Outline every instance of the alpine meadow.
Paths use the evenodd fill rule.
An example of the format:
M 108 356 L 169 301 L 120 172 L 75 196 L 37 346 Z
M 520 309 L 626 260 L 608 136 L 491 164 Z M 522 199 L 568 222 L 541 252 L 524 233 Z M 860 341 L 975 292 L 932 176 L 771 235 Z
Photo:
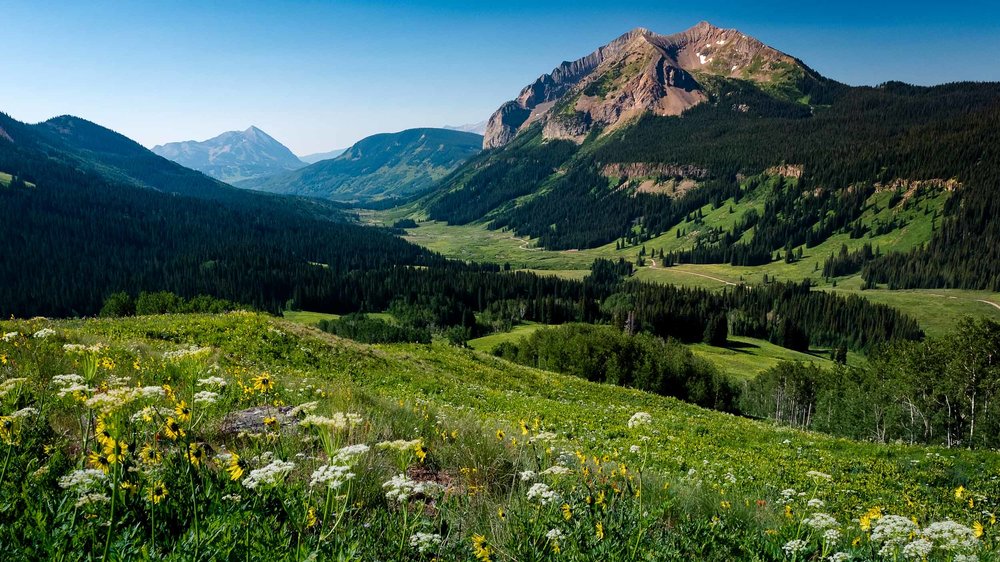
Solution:
M 5 6 L 9 45 L 0 129 L 0 561 L 654 562 L 659 561 L 1000 561 L 1000 70 L 996 6 L 849 5 L 836 17 L 817 6 L 762 6 L 767 16 L 732 1 L 709 7 L 555 2 L 551 5 L 354 2 L 83 5 L 54 2 Z

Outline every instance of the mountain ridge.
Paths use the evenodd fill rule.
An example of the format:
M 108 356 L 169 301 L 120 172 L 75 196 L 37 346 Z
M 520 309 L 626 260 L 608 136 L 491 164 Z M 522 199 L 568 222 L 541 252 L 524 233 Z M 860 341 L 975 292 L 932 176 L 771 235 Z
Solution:
M 154 153 L 228 183 L 268 176 L 300 168 L 307 165 L 286 147 L 267 133 L 252 125 L 244 131 L 227 131 L 204 141 L 179 141 L 156 146 L 151 149 Z

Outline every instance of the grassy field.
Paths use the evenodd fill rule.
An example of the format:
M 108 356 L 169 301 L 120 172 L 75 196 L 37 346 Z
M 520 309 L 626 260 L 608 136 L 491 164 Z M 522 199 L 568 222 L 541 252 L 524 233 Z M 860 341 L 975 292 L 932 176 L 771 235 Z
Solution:
M 322 320 L 338 320 L 342 315 L 305 311 L 283 311 L 283 318 L 289 321 L 301 324 L 310 325 L 316 325 Z M 391 323 L 395 322 L 394 317 L 389 313 L 365 313 L 369 317 Z
M 871 300 L 893 306 L 914 317 L 929 335 L 940 335 L 948 332 L 965 316 L 993 318 L 1000 321 L 1000 310 L 982 301 L 1000 304 L 1000 294 L 981 291 L 947 290 L 923 290 L 891 291 L 884 289 L 861 291 L 861 276 L 849 276 L 827 284 L 816 270 L 830 253 L 838 252 L 842 243 L 854 250 L 867 241 L 886 247 L 908 249 L 929 234 L 930 218 L 921 212 L 907 211 L 913 215 L 907 227 L 873 239 L 850 240 L 846 235 L 836 235 L 817 247 L 806 250 L 801 261 L 789 265 L 782 261 L 756 267 L 742 267 L 725 264 L 686 264 L 665 268 L 649 264 L 637 270 L 635 277 L 642 280 L 713 289 L 722 288 L 728 284 L 761 283 L 764 278 L 795 281 L 810 278 L 823 290 L 834 290 L 841 294 L 859 294 Z M 429 222 L 408 231 L 406 239 L 451 257 L 470 260 L 509 263 L 514 267 L 571 279 L 583 279 L 593 260 L 599 257 L 614 259 L 623 258 L 635 261 L 637 248 L 616 250 L 614 244 L 580 251 L 550 251 L 539 249 L 508 232 L 491 231 L 480 225 L 451 226 L 441 223 Z M 705 213 L 705 225 L 718 225 L 729 219 L 728 205 Z M 672 232 L 646 243 L 647 249 L 658 248 L 657 240 L 662 241 L 666 252 L 676 248 L 667 242 L 678 240 Z M 890 209 L 882 208 L 878 214 L 869 212 L 868 222 L 877 217 L 885 219 Z M 883 208 L 887 194 L 882 193 L 872 198 Z M 938 204 L 937 200 L 923 202 L 932 207 Z
M 510 332 L 501 332 L 470 340 L 467 344 L 473 349 L 488 353 L 501 343 L 517 341 L 529 335 L 542 328 L 548 327 L 548 325 L 529 322 L 515 326 Z
M 990 517 L 1000 509 L 1000 454 L 857 442 L 788 429 L 699 408 L 672 399 L 532 369 L 445 344 L 367 346 L 344 341 L 301 324 L 247 313 L 121 319 L 0 322 L 3 392 L 2 449 L 7 457 L 0 475 L 0 543 L 25 559 L 203 559 L 478 560 L 783 560 L 791 547 L 799 560 L 817 560 L 842 551 L 851 559 L 901 559 L 902 547 L 934 522 L 949 519 L 963 538 L 959 552 L 989 559 L 997 551 L 1000 529 Z M 887 546 L 880 516 L 902 515 L 905 539 Z M 944 539 L 933 537 L 929 560 L 953 560 Z M 239 433 L 224 429 L 235 419 L 244 420 Z
M 11 174 L 0 172 L 0 186 L 4 187 L 8 187 L 13 179 L 13 177 Z M 25 181 L 25 185 L 29 187 L 35 187 L 34 183 L 26 182 Z
M 809 354 L 787 349 L 764 340 L 735 336 L 729 338 L 729 345 L 725 347 L 717 347 L 702 343 L 690 345 L 691 350 L 698 356 L 710 362 L 731 378 L 739 381 L 752 379 L 762 372 L 784 361 L 797 361 L 817 363 L 824 366 L 833 366 L 832 362 L 823 350 L 817 350 Z M 849 356 L 849 363 L 860 358 L 852 352 Z

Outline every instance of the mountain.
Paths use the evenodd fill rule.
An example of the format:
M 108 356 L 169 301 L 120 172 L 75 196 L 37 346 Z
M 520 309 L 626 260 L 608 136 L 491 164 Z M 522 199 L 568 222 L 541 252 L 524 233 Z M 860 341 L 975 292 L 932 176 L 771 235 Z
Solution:
M 461 131 L 474 133 L 476 134 L 483 135 L 487 129 L 488 120 L 484 120 L 476 123 L 471 123 L 455 126 L 444 125 L 444 129 Z
M 257 127 L 252 126 L 244 131 L 231 131 L 202 142 L 194 141 L 175 142 L 157 146 L 152 149 L 153 153 L 228 183 L 268 176 L 304 167 L 305 163 L 294 155 L 289 149 Z
M 507 228 L 545 248 L 557 250 L 600 247 L 671 248 L 657 263 L 718 263 L 746 267 L 781 261 L 793 262 L 807 250 L 827 242 L 847 251 L 828 260 L 827 277 L 862 272 L 866 281 L 897 287 L 955 287 L 1000 290 L 1000 199 L 995 196 L 1000 180 L 1000 83 L 957 83 L 923 88 L 891 81 L 876 87 L 851 87 L 821 76 L 800 61 L 742 33 L 701 23 L 682 33 L 664 36 L 637 28 L 575 62 L 567 62 L 535 81 L 493 113 L 484 140 L 485 151 L 447 176 L 417 203 L 417 215 L 456 224 L 480 222 L 494 229 Z M 705 224 L 706 207 L 728 209 L 728 218 Z
M 524 88 L 516 99 L 503 104 L 489 119 L 484 136 L 484 148 L 496 148 L 507 144 L 519 133 L 535 123 L 542 123 L 544 139 L 562 138 L 580 142 L 595 128 L 609 130 L 642 114 L 675 115 L 709 99 L 713 80 L 721 78 L 747 80 L 777 91 L 795 92 L 800 81 L 820 78 L 797 60 L 733 29 L 721 29 L 703 22 L 686 31 L 671 35 L 659 35 L 643 28 L 634 29 L 588 55 L 573 62 L 565 62 Z
M 314 164 L 320 161 L 336 158 L 347 151 L 346 147 L 341 149 L 335 149 L 329 152 L 317 153 L 301 156 L 298 158 L 303 162 L 307 164 Z
M 431 128 L 417 128 L 395 133 L 377 134 L 361 140 L 335 159 L 321 161 L 302 169 L 268 178 L 239 182 L 236 186 L 275 193 L 292 194 L 348 202 L 407 197 L 426 189 L 480 151 L 482 137 L 473 133 Z
M 233 187 L 154 154 L 132 140 L 86 120 L 64 115 L 32 126 L 0 114 L 0 178 L 10 178 L 0 183 L 0 244 L 5 250 L 0 265 L 0 312 L 4 315 L 95 315 L 109 293 L 169 290 L 186 297 L 207 294 L 267 310 L 277 310 L 296 294 L 324 298 L 340 285 L 336 278 L 361 268 L 400 263 L 426 264 L 439 259 L 382 230 L 350 224 L 339 206 L 332 202 L 251 192 Z

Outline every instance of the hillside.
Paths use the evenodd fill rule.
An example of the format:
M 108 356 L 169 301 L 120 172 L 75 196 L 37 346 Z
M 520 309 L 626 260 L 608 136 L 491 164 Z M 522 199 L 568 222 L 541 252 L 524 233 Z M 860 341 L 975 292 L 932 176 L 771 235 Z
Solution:
M 299 159 L 307 164 L 314 164 L 320 161 L 325 160 L 332 159 L 337 157 L 344 153 L 348 149 L 335 149 L 328 152 L 310 154 L 308 155 L 300 156 Z
M 8 134 L 0 140 L 0 172 L 18 180 L 0 183 L 0 243 L 5 249 L 5 259 L 0 260 L 0 315 L 92 315 L 98 313 L 105 298 L 117 291 L 169 290 L 190 298 L 201 293 L 275 311 L 300 290 L 312 294 L 329 290 L 337 276 L 356 269 L 404 263 L 425 264 L 444 261 L 381 230 L 345 223 L 343 212 L 332 203 L 242 191 L 160 157 L 127 138 L 92 123 L 71 117 L 58 118 L 38 125 L 27 125 L 0 114 L 0 125 Z
M 459 131 L 427 128 L 406 130 L 398 133 L 380 134 L 365 138 L 334 159 L 321 161 L 300 170 L 260 180 L 237 182 L 239 187 L 284 194 L 291 194 L 350 202 L 408 197 L 427 189 L 467 159 L 478 153 L 482 140 L 480 135 Z
M 286 147 L 269 135 L 254 125 L 243 131 L 229 131 L 204 141 L 192 141 L 174 142 L 156 146 L 150 150 L 156 154 L 224 182 L 229 183 L 269 176 L 304 167 L 306 163 L 299 159 Z
M 494 114 L 484 142 L 490 149 L 455 171 L 413 209 L 411 214 L 459 225 L 481 223 L 492 229 L 506 228 L 551 250 L 572 250 L 614 245 L 639 248 L 648 241 L 686 228 L 706 205 L 731 209 L 736 220 L 690 241 L 689 250 L 666 257 L 668 262 L 760 266 L 796 256 L 841 235 L 856 240 L 896 233 L 907 226 L 906 215 L 916 208 L 933 219 L 921 235 L 898 245 L 883 244 L 880 256 L 854 255 L 840 263 L 873 282 L 899 287 L 1000 289 L 999 221 L 995 220 L 993 192 L 998 180 L 996 123 L 1000 116 L 1000 84 L 964 83 L 923 88 L 890 82 L 877 87 L 848 87 L 824 78 L 797 60 L 738 32 L 701 24 L 678 35 L 660 36 L 639 28 L 584 57 L 540 78 Z M 889 216 L 882 214 L 874 224 L 865 221 L 866 202 L 881 194 L 892 193 Z M 977 231 L 986 245 L 969 244 Z
M 789 546 L 806 556 L 843 552 L 852 559 L 873 560 L 903 549 L 914 533 L 928 533 L 934 560 L 951 560 L 956 552 L 990 559 L 997 547 L 996 505 L 999 458 L 995 452 L 864 443 L 793 430 L 705 410 L 675 400 L 532 369 L 441 344 L 364 346 L 259 315 L 236 313 L 218 316 L 166 316 L 119 320 L 1 322 L 3 370 L 17 369 L 18 400 L 3 404 L 8 458 L 0 479 L 3 542 L 34 558 L 84 559 L 108 551 L 195 557 L 202 551 L 225 557 L 260 551 L 272 559 L 351 555 L 395 560 L 468 559 L 485 552 L 492 559 L 524 559 L 543 552 L 544 559 L 663 559 L 736 560 L 750 553 L 760 560 L 784 560 Z M 907 539 L 887 545 L 887 525 L 902 525 Z M 97 432 L 68 420 L 96 411 Z M 58 399 L 58 391 L 78 382 L 75 401 Z M 43 505 L 53 506 L 41 522 L 30 515 Z M 80 472 L 90 451 L 96 471 Z

